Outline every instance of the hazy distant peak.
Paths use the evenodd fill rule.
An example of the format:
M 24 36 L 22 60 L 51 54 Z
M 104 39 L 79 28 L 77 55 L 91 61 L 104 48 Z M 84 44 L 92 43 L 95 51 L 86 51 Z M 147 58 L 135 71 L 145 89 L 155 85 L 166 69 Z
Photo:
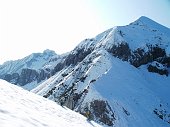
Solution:
M 45 64 L 46 63 L 52 58 L 57 56 L 57 54 L 52 50 L 47 49 L 42 52 L 44 53 L 33 53 L 21 59 L 5 62 L 4 64 L 0 65 L 0 72 L 1 76 L 3 74 L 10 73 L 19 72 L 24 68 L 30 68 L 36 70 L 41 69 Z
M 55 51 L 48 49 L 47 49 L 43 51 L 43 54 L 49 54 L 56 55 Z

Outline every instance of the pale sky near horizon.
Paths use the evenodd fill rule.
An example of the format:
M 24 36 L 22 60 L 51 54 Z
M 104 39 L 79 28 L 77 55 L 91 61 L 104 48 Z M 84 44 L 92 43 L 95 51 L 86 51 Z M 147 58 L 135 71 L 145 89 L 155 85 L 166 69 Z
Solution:
M 170 28 L 170 0 L 0 0 L 0 64 L 8 60 L 12 60 L 19 59 L 28 55 L 34 52 L 43 52 L 43 50 L 48 49 L 54 50 L 57 54 L 61 54 L 69 51 L 73 49 L 79 43 L 86 38 L 90 38 L 94 37 L 98 34 L 112 27 L 120 25 L 126 25 L 142 16 L 146 16 L 165 26 Z

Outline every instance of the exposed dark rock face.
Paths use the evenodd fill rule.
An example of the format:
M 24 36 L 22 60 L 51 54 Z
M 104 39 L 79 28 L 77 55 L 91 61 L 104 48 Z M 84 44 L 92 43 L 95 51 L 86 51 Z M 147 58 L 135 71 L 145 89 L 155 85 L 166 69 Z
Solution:
M 112 126 L 114 125 L 114 121 L 116 120 L 114 113 L 109 105 L 106 101 L 100 100 L 95 100 L 92 102 L 90 102 L 89 106 L 88 103 L 80 113 L 87 117 L 88 119 L 97 121 L 97 122 L 108 125 L 108 126 Z
M 45 79 L 50 77 L 50 72 L 48 72 L 44 70 L 40 70 L 40 73 L 38 74 L 37 81 L 38 83 L 42 81 L 42 80 L 46 80 Z
M 9 81 L 14 84 L 17 84 L 19 80 L 20 77 L 18 73 L 14 73 L 11 75 L 9 74 L 5 75 L 4 80 Z
M 135 66 L 136 67 L 138 67 L 142 65 L 146 64 L 150 62 L 152 62 L 156 60 L 156 61 L 161 58 L 165 58 L 167 57 L 166 54 L 165 50 L 157 46 L 155 46 L 149 45 L 148 48 L 149 49 L 148 52 L 144 52 L 144 50 L 139 48 L 133 52 L 132 59 L 130 60 L 131 64 Z
M 75 52 L 71 52 L 63 61 L 57 64 L 54 68 L 54 70 L 52 70 L 51 75 L 53 75 L 57 72 L 61 70 L 65 67 L 72 65 L 74 66 L 75 65 L 79 62 L 80 62 L 88 55 L 94 50 L 92 49 L 85 50 L 84 48 L 81 49 L 75 49 Z
M 129 61 L 127 60 L 129 59 L 131 55 L 131 51 L 127 43 L 123 43 L 119 44 L 117 47 L 117 45 L 113 45 L 111 49 L 107 50 L 111 53 L 112 53 L 112 55 L 121 59 L 125 61 Z
M 170 124 L 170 114 L 168 114 L 168 112 L 164 109 L 158 109 L 156 108 L 152 111 L 156 114 L 155 115 L 159 116 L 157 117 L 164 121 Z
M 7 74 L 1 79 L 3 79 L 14 84 L 16 84 L 18 82 L 19 78 L 19 74 L 17 73 L 13 73 L 15 74 L 10 75 L 12 74 Z
M 75 65 L 79 62 L 81 62 L 86 56 L 92 52 L 92 49 L 84 50 L 86 49 L 77 49 L 75 54 L 72 54 L 72 53 L 69 55 L 68 56 L 65 60 L 64 63 L 67 67 L 68 66 L 72 64 Z
M 170 65 L 170 57 L 166 57 L 160 60 L 162 64 L 168 65 L 167 66 L 169 69 Z
M 166 69 L 159 69 L 158 67 L 151 65 L 149 65 L 147 69 L 148 69 L 149 72 L 152 72 L 157 73 L 161 75 L 165 75 L 168 76 L 168 70 Z
M 124 61 L 129 61 L 133 66 L 138 67 L 142 65 L 146 64 L 150 62 L 157 61 L 163 64 L 166 64 L 168 68 L 169 66 L 170 68 L 170 57 L 167 56 L 165 51 L 166 50 L 161 48 L 156 45 L 147 45 L 148 49 L 148 52 L 144 51 L 144 49 L 140 48 L 137 49 L 133 51 L 130 49 L 127 43 L 123 42 L 118 45 L 113 45 L 111 49 L 108 49 L 108 53 L 109 51 L 112 55 L 121 59 Z
M 43 70 L 42 70 L 39 72 L 36 71 L 36 70 L 25 68 L 27 69 L 22 69 L 22 70 L 20 74 L 16 73 L 11 74 L 7 74 L 2 78 L 5 80 L 16 85 L 24 86 L 25 85 L 34 81 L 38 81 L 36 82 L 38 83 L 43 80 L 49 76 L 49 73 L 48 73 Z
M 51 72 L 51 75 L 55 75 L 56 73 L 57 72 L 63 69 L 65 66 L 63 62 L 59 63 L 58 63 Z
M 34 70 L 30 69 L 23 69 L 20 75 L 19 81 L 18 84 L 22 86 L 28 84 L 26 83 L 31 83 L 32 81 L 36 81 L 37 77 L 38 77 L 38 73 Z
M 95 101 L 91 102 L 90 107 L 91 109 L 94 114 L 93 113 L 94 117 L 97 117 L 95 118 L 99 119 L 99 121 L 109 126 L 113 126 L 114 119 L 115 120 L 116 120 L 113 112 L 111 108 L 108 103 L 102 100 L 93 100 Z

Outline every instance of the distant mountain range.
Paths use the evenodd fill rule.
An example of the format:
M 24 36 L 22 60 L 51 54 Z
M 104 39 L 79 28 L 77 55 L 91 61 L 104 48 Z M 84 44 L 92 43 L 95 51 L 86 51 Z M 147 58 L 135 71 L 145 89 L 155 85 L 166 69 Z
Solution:
M 125 127 L 166 127 L 170 126 L 170 75 L 170 29 L 165 27 L 146 17 L 142 16 L 137 20 L 125 26 L 117 26 L 105 31 L 93 38 L 83 40 L 81 43 L 70 52 L 62 55 L 58 55 L 53 51 L 47 50 L 42 53 L 34 53 L 20 60 L 7 62 L 0 66 L 0 78 L 14 84 L 22 87 L 32 92 L 54 101 L 59 104 L 67 107 L 87 117 L 88 119 L 93 120 L 104 126 Z

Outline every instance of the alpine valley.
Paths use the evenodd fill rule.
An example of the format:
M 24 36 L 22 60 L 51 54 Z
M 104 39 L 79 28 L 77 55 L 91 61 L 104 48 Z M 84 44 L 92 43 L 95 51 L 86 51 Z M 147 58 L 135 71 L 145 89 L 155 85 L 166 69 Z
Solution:
M 165 27 L 146 17 L 143 16 L 126 26 L 120 26 L 114 27 L 103 32 L 93 38 L 83 40 L 70 52 L 58 56 L 54 51 L 46 50 L 42 53 L 34 53 L 22 59 L 13 61 L 9 61 L 0 66 L 0 78 L 6 81 L 21 87 L 31 92 L 49 99 L 62 106 L 64 106 L 87 117 L 88 121 L 94 121 L 102 126 L 121 127 L 170 127 L 170 47 L 170 29 Z M 11 93 L 7 93 L 9 97 Z M 100 126 L 96 124 L 95 126 Z

